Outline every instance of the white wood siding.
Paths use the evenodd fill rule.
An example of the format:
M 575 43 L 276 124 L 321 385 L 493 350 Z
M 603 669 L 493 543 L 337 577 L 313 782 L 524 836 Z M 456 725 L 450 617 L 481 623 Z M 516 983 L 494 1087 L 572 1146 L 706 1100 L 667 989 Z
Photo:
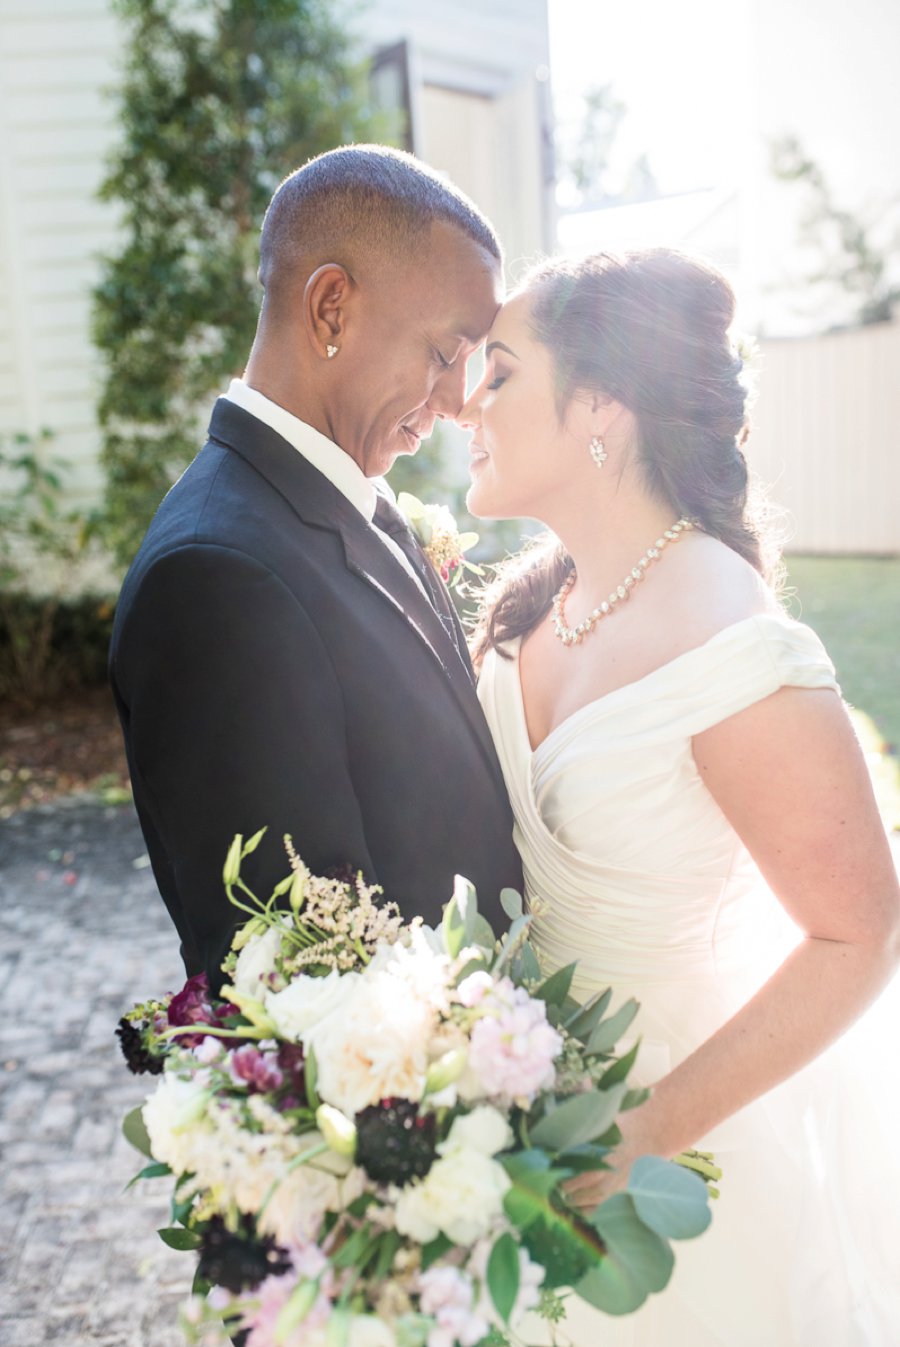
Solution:
M 115 61 L 119 47 L 116 23 L 105 0 L 32 0 L 29 5 L 0 4 L 0 414 L 0 434 L 49 428 L 55 436 L 47 452 L 70 463 L 75 498 L 93 500 L 99 489 L 95 404 L 99 380 L 97 356 L 89 340 L 91 293 L 98 277 L 97 256 L 115 237 L 115 213 L 96 199 L 113 133 L 111 106 L 105 93 L 116 77 Z
M 793 526 L 789 549 L 796 552 L 894 554 L 900 552 L 900 323 L 894 322 L 809 338 L 762 342 L 758 401 L 754 410 L 748 458 L 762 478 L 773 485 L 772 498 L 788 509 Z

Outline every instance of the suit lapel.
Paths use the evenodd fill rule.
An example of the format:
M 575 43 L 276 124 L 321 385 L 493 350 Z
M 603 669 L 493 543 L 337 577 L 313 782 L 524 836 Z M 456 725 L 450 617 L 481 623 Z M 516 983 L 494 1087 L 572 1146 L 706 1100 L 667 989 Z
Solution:
M 496 756 L 487 725 L 477 700 L 471 667 L 455 609 L 450 620 L 451 632 L 416 583 L 350 501 L 278 433 L 235 404 L 221 397 L 214 408 L 209 431 L 210 438 L 236 452 L 269 481 L 307 524 L 337 533 L 341 539 L 348 568 L 403 617 L 411 629 L 430 651 L 453 692 L 495 775 L 498 771 Z

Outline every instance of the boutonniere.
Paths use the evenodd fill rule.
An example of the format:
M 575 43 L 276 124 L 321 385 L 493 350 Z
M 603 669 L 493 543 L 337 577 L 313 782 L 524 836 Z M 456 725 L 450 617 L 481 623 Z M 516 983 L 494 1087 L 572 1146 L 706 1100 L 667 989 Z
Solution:
M 397 496 L 397 505 L 420 542 L 427 556 L 445 583 L 453 587 L 458 583 L 465 570 L 481 577 L 484 573 L 481 567 L 465 559 L 465 552 L 477 544 L 479 535 L 473 532 L 460 532 L 457 523 L 449 509 L 443 505 L 424 503 L 410 493 L 402 492 Z

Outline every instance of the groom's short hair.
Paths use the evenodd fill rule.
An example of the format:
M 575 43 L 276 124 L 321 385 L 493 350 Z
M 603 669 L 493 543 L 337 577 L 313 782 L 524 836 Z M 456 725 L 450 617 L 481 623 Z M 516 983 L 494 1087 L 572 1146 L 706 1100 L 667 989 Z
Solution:
M 287 276 L 300 259 L 345 261 L 340 252 L 365 250 L 391 259 L 408 260 L 436 220 L 455 226 L 501 263 L 502 249 L 493 228 L 475 205 L 458 189 L 409 153 L 378 145 L 352 145 L 329 151 L 315 158 L 283 180 L 271 200 L 263 223 L 260 245 L 260 281 L 265 288 L 276 275 Z

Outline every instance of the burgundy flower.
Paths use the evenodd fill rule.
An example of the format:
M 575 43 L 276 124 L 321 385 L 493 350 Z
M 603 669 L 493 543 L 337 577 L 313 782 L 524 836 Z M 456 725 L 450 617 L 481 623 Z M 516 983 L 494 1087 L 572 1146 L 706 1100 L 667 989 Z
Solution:
M 193 1025 L 224 1027 L 224 1019 L 239 1013 L 238 1008 L 228 1003 L 216 1002 L 211 998 L 206 973 L 200 973 L 189 978 L 180 992 L 173 996 L 168 1006 L 167 1014 L 169 1027 L 183 1027 Z M 178 1035 L 178 1042 L 189 1047 L 196 1046 L 202 1040 L 203 1034 L 193 1035 Z
M 262 1052 L 255 1046 L 248 1044 L 232 1052 L 229 1059 L 229 1065 L 232 1076 L 238 1083 L 246 1083 L 252 1092 L 265 1092 L 277 1090 L 283 1084 L 283 1073 L 276 1064 L 272 1055 Z
M 357 1133 L 356 1161 L 376 1183 L 394 1183 L 402 1186 L 414 1179 L 423 1177 L 429 1172 L 436 1155 L 436 1120 L 433 1114 L 419 1115 L 416 1103 L 400 1098 L 385 1098 L 355 1114 Z
M 301 1096 L 305 1094 L 304 1071 L 304 1057 L 302 1045 L 283 1042 L 278 1046 L 277 1059 L 278 1066 L 284 1074 L 285 1083 Z
M 160 1074 L 164 1068 L 164 1058 L 156 1053 L 148 1046 L 147 1035 L 125 1018 L 121 1018 L 115 1031 L 118 1038 L 129 1069 L 135 1074 L 147 1073 Z

